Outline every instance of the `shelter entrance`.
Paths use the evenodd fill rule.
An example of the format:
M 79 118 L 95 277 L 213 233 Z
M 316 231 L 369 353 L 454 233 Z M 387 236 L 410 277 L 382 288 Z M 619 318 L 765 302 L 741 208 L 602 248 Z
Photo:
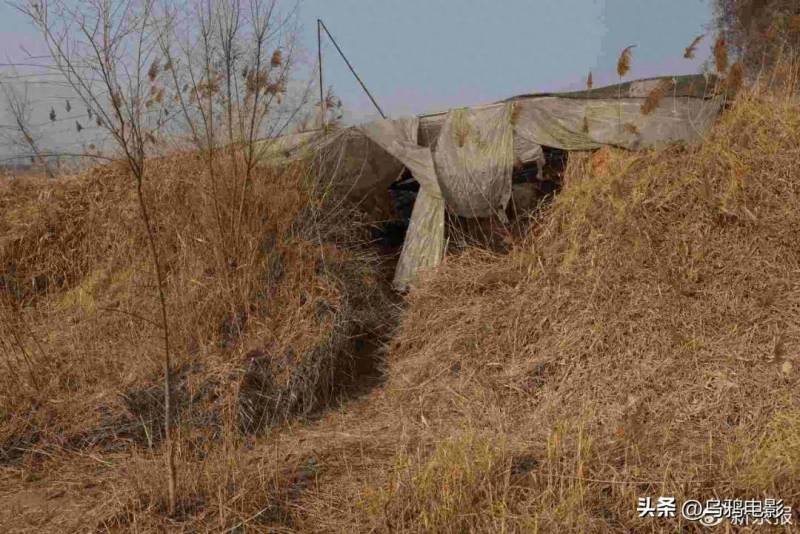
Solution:
M 387 248 L 401 246 L 392 285 L 400 291 L 410 288 L 419 272 L 439 265 L 447 251 L 476 240 L 497 244 L 496 234 L 515 230 L 513 222 L 557 191 L 562 179 L 567 151 L 588 151 L 610 146 L 636 151 L 672 143 L 690 143 L 700 140 L 719 112 L 726 96 L 715 89 L 714 80 L 703 76 L 677 76 L 642 80 L 579 92 L 524 95 L 485 106 L 458 109 L 417 117 L 379 120 L 341 130 L 312 134 L 309 146 L 320 162 L 321 173 L 345 198 L 380 211 L 395 213 L 390 217 L 370 217 L 374 221 L 383 221 L 374 234 Z M 643 104 L 654 92 L 659 95 L 658 104 L 645 112 Z M 289 141 L 275 146 L 287 148 Z
M 519 237 L 529 226 L 523 222 L 552 199 L 561 188 L 568 155 L 566 151 L 557 148 L 543 147 L 544 159 L 540 162 L 517 162 L 512 171 L 512 194 L 505 211 L 506 220 L 502 221 L 498 217 L 476 218 L 463 217 L 447 211 L 445 218 L 445 230 L 448 254 L 472 246 L 479 246 L 498 252 L 506 251 L 509 236 Z M 371 228 L 373 241 L 383 256 L 397 260 L 405 240 L 414 206 L 421 187 L 408 169 L 404 169 L 402 175 L 387 188 L 390 207 L 384 219 L 374 222 Z

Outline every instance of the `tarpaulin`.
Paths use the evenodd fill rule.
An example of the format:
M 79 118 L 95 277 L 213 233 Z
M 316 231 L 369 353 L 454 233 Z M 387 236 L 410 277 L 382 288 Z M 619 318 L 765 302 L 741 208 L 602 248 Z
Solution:
M 511 115 L 512 103 L 481 109 L 457 109 L 449 112 L 433 149 L 433 157 L 439 182 L 448 210 L 462 217 L 489 217 L 494 215 L 504 219 L 506 207 L 511 195 L 511 177 L 514 160 Z
M 445 206 L 435 168 L 431 151 L 428 147 L 422 147 L 417 144 L 418 118 L 393 120 L 383 119 L 361 126 L 361 130 L 365 135 L 408 168 L 420 184 L 420 189 L 413 208 L 406 236 L 396 269 L 393 284 L 396 289 L 405 290 L 416 275 L 421 269 L 435 267 L 441 262 L 444 252 L 444 214 Z
M 655 78 L 573 93 L 525 95 L 494 104 L 407 119 L 384 119 L 326 134 L 303 134 L 275 143 L 265 153 L 285 157 L 312 152 L 319 163 L 319 171 L 339 191 L 357 203 L 373 195 L 387 194 L 386 190 L 406 167 L 419 183 L 420 187 L 395 275 L 394 286 L 405 290 L 420 269 L 434 267 L 441 262 L 445 250 L 444 209 L 465 217 L 503 217 L 512 191 L 512 171 L 514 163 L 543 162 L 543 146 L 567 150 L 591 150 L 606 146 L 636 149 L 656 147 L 673 142 L 693 143 L 700 140 L 724 105 L 724 95 L 714 96 L 715 79 L 703 75 Z M 670 86 L 647 114 L 642 111 L 642 105 L 654 89 L 665 86 L 668 81 Z

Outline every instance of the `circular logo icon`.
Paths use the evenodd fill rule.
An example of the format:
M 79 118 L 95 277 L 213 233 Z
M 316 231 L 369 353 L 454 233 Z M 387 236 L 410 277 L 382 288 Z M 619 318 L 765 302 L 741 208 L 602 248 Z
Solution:
M 705 513 L 703 505 L 700 501 L 691 499 L 685 501 L 682 506 L 681 511 L 684 518 L 690 521 L 697 521 L 703 519 Z
M 701 525 L 709 527 L 717 525 L 721 523 L 725 519 L 721 516 L 705 515 L 699 521 Z

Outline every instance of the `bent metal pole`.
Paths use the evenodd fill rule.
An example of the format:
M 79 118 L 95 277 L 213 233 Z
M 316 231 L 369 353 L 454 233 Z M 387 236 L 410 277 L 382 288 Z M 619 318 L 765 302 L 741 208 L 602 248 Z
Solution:
M 322 92 L 322 73 L 321 50 L 321 40 L 320 28 L 323 29 L 348 67 L 367 95 L 383 119 L 387 117 L 386 116 L 372 95 L 356 72 L 353 67 L 324 23 L 321 19 L 317 19 L 318 25 L 318 43 L 320 70 L 320 94 L 321 100 L 324 100 Z M 323 110 L 324 114 L 324 102 L 322 102 Z

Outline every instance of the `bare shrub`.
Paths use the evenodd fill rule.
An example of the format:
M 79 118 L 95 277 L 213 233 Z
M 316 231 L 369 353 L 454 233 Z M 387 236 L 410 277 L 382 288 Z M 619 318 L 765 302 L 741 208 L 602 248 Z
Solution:
M 165 449 L 167 482 L 157 507 L 175 519 L 185 505 L 175 464 L 185 457 L 181 435 L 202 428 L 208 439 L 238 441 L 240 429 L 255 433 L 333 401 L 352 366 L 354 339 L 381 328 L 385 318 L 375 314 L 385 303 L 374 257 L 361 249 L 363 237 L 356 218 L 322 185 L 327 181 L 305 162 L 276 167 L 265 157 L 272 138 L 283 132 L 303 110 L 308 89 L 288 90 L 294 59 L 294 10 L 280 11 L 276 1 L 193 3 L 182 13 L 170 4 L 147 1 L 93 2 L 79 9 L 70 2 L 32 2 L 19 6 L 40 29 L 58 69 L 117 144 L 117 162 L 56 184 L 19 183 L 2 192 L 4 234 L 0 258 L 9 267 L 0 288 L 19 320 L 3 322 L 5 334 L 23 322 L 31 325 L 30 332 L 3 346 L 9 367 L 0 450 L 6 461 L 24 460 L 31 446 L 72 450 L 97 447 L 107 451 L 131 445 Z M 270 374 L 270 380 L 253 380 L 253 366 Z M 48 401 L 62 395 L 71 402 L 57 407 Z M 76 326 L 68 332 L 57 327 L 65 321 Z M 29 347 L 40 343 L 44 348 L 34 355 Z M 269 354 L 269 363 L 254 355 Z M 156 364 L 159 344 L 161 371 Z

